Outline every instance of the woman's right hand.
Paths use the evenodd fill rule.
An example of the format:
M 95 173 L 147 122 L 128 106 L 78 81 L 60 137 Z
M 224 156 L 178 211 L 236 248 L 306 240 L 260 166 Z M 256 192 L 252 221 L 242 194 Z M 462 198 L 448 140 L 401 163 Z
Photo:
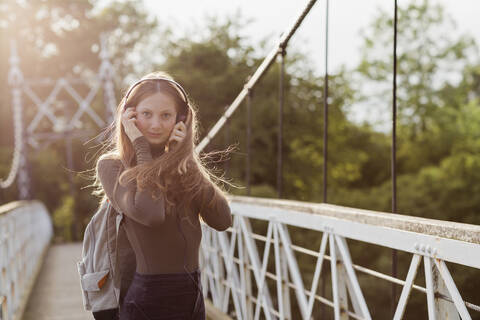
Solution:
M 136 125 L 136 116 L 137 114 L 135 108 L 130 107 L 130 108 L 125 109 L 122 115 L 122 124 L 124 128 L 126 134 L 132 143 L 138 137 L 143 135 L 140 131 Z

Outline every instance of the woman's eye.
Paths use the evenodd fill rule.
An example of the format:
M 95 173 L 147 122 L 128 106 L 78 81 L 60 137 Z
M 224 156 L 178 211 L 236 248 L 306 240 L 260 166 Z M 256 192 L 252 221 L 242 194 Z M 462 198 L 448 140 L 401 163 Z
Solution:
M 162 115 L 164 117 L 162 118 L 168 119 L 170 116 L 171 115 L 167 113 Z
M 147 116 L 151 113 L 149 112 L 145 111 L 141 114 L 145 114 L 143 115 Z

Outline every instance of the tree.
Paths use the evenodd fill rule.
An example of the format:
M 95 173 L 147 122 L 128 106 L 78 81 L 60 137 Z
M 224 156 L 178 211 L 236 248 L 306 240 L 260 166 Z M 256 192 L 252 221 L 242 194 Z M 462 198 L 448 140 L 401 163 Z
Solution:
M 97 73 L 101 61 L 98 56 L 100 45 L 100 34 L 107 35 L 109 49 L 114 66 L 117 71 L 116 87 L 118 97 L 123 86 L 126 75 L 148 67 L 137 62 L 130 51 L 134 51 L 139 55 L 144 55 L 147 48 L 146 44 L 159 43 L 151 40 L 153 36 L 160 36 L 169 31 L 161 29 L 156 20 L 150 17 L 142 4 L 135 1 L 114 1 L 103 7 L 99 7 L 99 1 L 33 1 L 21 2 L 6 0 L 0 6 L 0 70 L 4 85 L 0 89 L 0 126 L 2 133 L 0 137 L 0 146 L 10 151 L 2 154 L 2 178 L 6 177 L 10 169 L 13 141 L 13 132 L 10 88 L 7 83 L 11 40 L 15 40 L 19 53 L 21 70 L 27 79 L 73 77 L 82 78 Z M 32 180 L 34 196 L 44 202 L 50 212 L 62 212 L 62 219 L 67 225 L 71 220 L 64 216 L 69 210 L 61 210 L 60 195 L 69 200 L 67 207 L 76 209 L 68 214 L 78 213 L 80 222 L 93 212 L 96 202 L 89 190 L 81 189 L 85 184 L 85 180 L 75 178 L 73 188 L 70 185 L 63 142 L 50 144 L 49 150 L 29 150 L 28 159 L 32 168 Z M 52 111 L 58 116 L 70 119 L 72 112 L 67 110 L 79 107 L 65 92 L 60 91 Z M 94 162 L 87 163 L 82 161 L 89 150 L 78 141 L 74 141 L 74 171 L 82 171 L 94 167 Z M 29 123 L 37 111 L 32 102 L 27 96 L 22 95 L 24 123 Z M 32 89 L 43 101 L 49 95 L 54 86 L 30 85 Z M 103 98 L 100 92 L 93 100 L 90 107 L 101 116 L 105 109 Z M 16 200 L 16 186 L 15 185 L 2 192 L 4 202 Z M 74 85 L 74 89 L 83 97 L 87 96 L 90 89 L 86 84 Z M 39 132 L 52 131 L 53 124 L 44 118 L 39 125 Z M 74 232 L 65 234 L 73 239 L 79 239 L 79 234 Z M 85 119 L 86 126 L 98 131 L 97 127 Z M 57 101 L 63 100 L 64 106 Z M 84 197 L 88 201 L 81 201 Z
M 430 127 L 434 113 L 439 104 L 438 91 L 443 85 L 456 83 L 462 75 L 461 71 L 466 65 L 470 65 L 478 58 L 476 45 L 472 37 L 468 35 L 457 35 L 450 31 L 455 30 L 455 23 L 451 17 L 445 14 L 444 9 L 440 4 L 432 5 L 430 0 L 424 0 L 420 2 L 411 1 L 398 9 L 397 65 L 398 89 L 397 96 L 400 124 L 407 126 L 411 136 L 424 132 Z M 366 80 L 368 85 L 377 87 L 374 96 L 382 106 L 391 106 L 391 87 L 393 72 L 393 13 L 379 10 L 377 17 L 368 29 L 363 31 L 364 43 L 362 47 L 362 60 L 357 69 L 362 76 L 362 83 Z M 375 88 L 366 86 L 362 88 L 372 90 Z

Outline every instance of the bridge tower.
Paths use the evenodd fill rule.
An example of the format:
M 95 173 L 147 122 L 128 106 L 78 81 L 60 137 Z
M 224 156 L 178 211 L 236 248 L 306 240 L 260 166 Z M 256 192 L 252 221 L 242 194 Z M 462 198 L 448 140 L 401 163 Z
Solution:
M 17 176 L 18 200 L 34 199 L 31 180 L 30 166 L 27 160 L 29 145 L 35 149 L 43 149 L 55 141 L 64 140 L 66 144 L 67 169 L 73 170 L 73 160 L 72 139 L 92 137 L 96 132 L 92 130 L 82 130 L 81 118 L 85 113 L 91 118 L 98 128 L 103 128 L 113 121 L 116 107 L 116 103 L 114 83 L 114 70 L 109 58 L 109 54 L 107 46 L 107 36 L 103 33 L 100 37 L 100 49 L 99 56 L 101 60 L 99 70 L 88 79 L 80 78 L 69 78 L 63 77 L 56 79 L 47 78 L 38 80 L 30 80 L 25 78 L 20 67 L 20 59 L 15 41 L 11 41 L 10 56 L 10 66 L 8 81 L 12 94 L 13 123 L 14 133 L 14 150 L 11 168 L 5 180 L 0 179 L 0 188 L 7 188 L 11 186 Z M 91 107 L 92 101 L 101 90 L 106 113 L 103 120 Z M 27 124 L 22 117 L 26 103 L 23 96 L 28 97 L 36 107 L 36 112 L 31 122 Z M 38 84 L 45 85 L 53 85 L 53 88 L 45 100 L 41 99 L 30 86 Z M 46 132 L 37 132 L 36 130 L 44 117 L 51 121 L 52 129 Z M 83 83 L 88 86 L 88 93 L 84 98 L 75 88 L 75 84 Z M 66 104 L 62 101 L 56 101 L 58 94 L 62 91 L 66 92 L 73 103 Z M 63 110 L 63 116 L 56 116 L 53 109 L 55 103 L 60 104 Z M 77 108 L 66 108 L 72 104 Z

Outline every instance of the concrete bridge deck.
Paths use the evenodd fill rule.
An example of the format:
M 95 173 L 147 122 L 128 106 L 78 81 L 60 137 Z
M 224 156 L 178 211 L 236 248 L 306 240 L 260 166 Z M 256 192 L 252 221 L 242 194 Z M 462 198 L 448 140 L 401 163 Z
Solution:
M 49 249 L 37 278 L 35 285 L 30 295 L 23 317 L 24 320 L 63 320 L 67 319 L 76 320 L 88 320 L 93 319 L 91 313 L 84 310 L 83 306 L 78 274 L 76 266 L 76 262 L 81 255 L 82 246 L 80 242 L 71 244 L 53 245 Z
M 70 243 L 64 244 L 53 245 L 49 248 L 25 308 L 22 319 L 25 320 L 87 320 L 94 319 L 91 313 L 84 310 L 83 307 L 79 280 L 79 276 L 77 272 L 76 263 L 81 255 L 82 243 Z M 220 312 L 211 304 L 209 300 L 205 300 L 207 315 L 207 319 L 230 319 Z

